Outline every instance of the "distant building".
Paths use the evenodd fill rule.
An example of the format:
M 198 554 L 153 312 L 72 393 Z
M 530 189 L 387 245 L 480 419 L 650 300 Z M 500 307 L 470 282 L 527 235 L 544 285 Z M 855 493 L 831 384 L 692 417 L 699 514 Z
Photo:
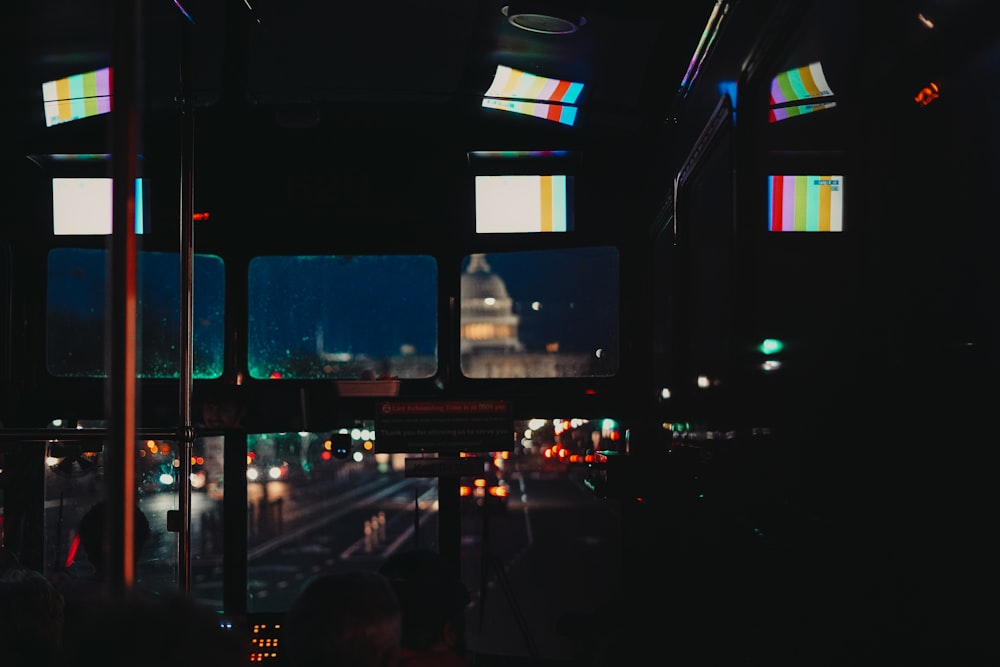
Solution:
M 567 353 L 559 351 L 557 343 L 550 343 L 546 350 L 527 350 L 519 335 L 520 317 L 514 310 L 514 302 L 507 290 L 504 279 L 492 271 L 485 254 L 473 254 L 460 280 L 460 346 L 462 375 L 473 378 L 539 378 L 595 376 L 605 374 L 602 370 L 608 366 L 607 360 L 595 357 L 595 353 Z M 400 354 L 375 363 L 374 376 L 385 375 L 403 378 L 431 377 L 436 371 L 435 358 L 405 350 Z M 371 360 L 360 359 L 338 362 L 320 349 L 318 353 L 332 365 L 337 364 L 339 376 L 362 377 L 361 372 L 372 366 Z M 317 333 L 317 340 L 322 341 L 322 331 Z
M 468 267 L 461 277 L 461 333 L 460 350 L 463 356 L 471 353 L 494 352 L 521 352 L 524 347 L 518 336 L 519 316 L 513 312 L 513 302 L 508 293 L 504 280 L 492 272 L 485 255 L 480 253 L 471 255 Z
M 555 351 L 526 351 L 519 337 L 520 317 L 514 312 L 513 303 L 502 278 L 492 272 L 484 254 L 473 254 L 465 271 L 461 277 L 460 290 L 461 300 L 460 309 L 461 339 L 460 344 L 462 371 L 466 377 L 480 378 L 573 377 L 595 374 L 592 369 L 594 359 L 591 354 L 568 354 Z

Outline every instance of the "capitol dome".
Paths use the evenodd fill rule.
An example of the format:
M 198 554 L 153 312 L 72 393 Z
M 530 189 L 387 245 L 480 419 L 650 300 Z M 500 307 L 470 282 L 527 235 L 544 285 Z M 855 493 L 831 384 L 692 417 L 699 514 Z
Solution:
M 460 292 L 461 302 L 461 344 L 460 349 L 462 353 L 481 351 L 522 351 L 523 346 L 518 337 L 519 316 L 513 313 L 513 302 L 508 293 L 503 279 L 492 272 L 484 253 L 471 255 L 468 266 L 461 276 Z

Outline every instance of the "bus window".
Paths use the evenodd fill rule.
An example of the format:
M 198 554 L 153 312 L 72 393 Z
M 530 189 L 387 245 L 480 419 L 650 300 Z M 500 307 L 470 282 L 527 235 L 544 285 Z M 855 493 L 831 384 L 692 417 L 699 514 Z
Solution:
M 463 375 L 473 378 L 520 378 L 613 376 L 618 370 L 619 302 L 619 256 L 615 247 L 578 248 L 468 255 L 464 260 L 461 281 L 461 359 Z
M 435 259 L 429 256 L 386 255 L 380 256 L 264 256 L 253 258 L 249 270 L 248 367 L 252 378 L 321 379 L 356 379 L 364 377 L 428 378 L 437 371 L 437 268 Z
M 46 361 L 48 372 L 57 377 L 106 377 L 108 368 L 104 347 L 108 300 L 107 295 L 108 255 L 105 249 L 53 248 L 48 255 L 46 310 Z M 138 274 L 139 290 L 140 355 L 139 378 L 179 378 L 180 320 L 180 267 L 178 253 L 139 252 Z M 196 254 L 194 261 L 194 317 L 193 348 L 194 378 L 219 378 L 223 373 L 224 328 L 224 270 L 221 257 Z
M 106 498 L 106 442 L 100 439 L 84 438 L 77 441 L 51 441 L 46 446 L 44 464 L 44 552 L 45 574 L 67 580 L 70 586 L 75 581 L 92 581 L 95 573 L 91 557 L 77 539 L 79 522 L 89 509 Z M 182 450 L 176 441 L 159 438 L 137 439 L 135 476 L 138 507 L 147 520 L 150 530 L 148 538 L 136 546 L 136 584 L 143 590 L 164 593 L 176 590 L 178 585 L 178 534 L 167 529 L 167 513 L 177 509 L 179 457 Z M 192 540 L 191 544 L 193 587 L 204 602 L 222 608 L 221 572 L 223 549 L 223 517 L 222 513 L 224 441 L 222 435 L 196 439 L 192 450 L 191 483 Z

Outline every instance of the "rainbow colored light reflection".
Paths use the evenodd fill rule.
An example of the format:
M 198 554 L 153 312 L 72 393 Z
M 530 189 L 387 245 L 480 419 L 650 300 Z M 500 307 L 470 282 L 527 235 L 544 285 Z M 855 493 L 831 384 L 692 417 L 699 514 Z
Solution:
M 110 112 L 112 107 L 112 69 L 107 67 L 101 69 L 73 75 L 42 83 L 42 89 L 45 121 L 47 127 Z

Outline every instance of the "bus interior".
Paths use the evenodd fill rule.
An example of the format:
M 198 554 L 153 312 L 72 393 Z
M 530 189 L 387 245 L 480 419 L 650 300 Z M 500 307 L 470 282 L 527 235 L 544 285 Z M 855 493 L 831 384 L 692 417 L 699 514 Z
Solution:
M 654 651 L 681 664 L 866 664 L 933 655 L 957 665 L 997 656 L 991 641 L 997 585 L 990 414 L 998 403 L 997 226 L 1000 6 L 986 0 L 704 0 L 652 4 L 635 0 L 445 0 L 424 6 L 263 0 L 53 1 L 19 4 L 3 28 L 15 92 L 2 147 L 6 209 L 0 233 L 0 546 L 46 576 L 72 576 L 88 567 L 76 539 L 79 519 L 100 500 L 109 507 L 111 591 L 183 591 L 248 633 L 247 661 L 281 665 L 280 620 L 302 586 L 317 573 L 374 568 L 400 549 L 432 547 L 454 564 L 470 594 L 465 640 L 474 665 L 604 665 Z M 151 536 L 136 543 L 133 506 L 150 520 Z

